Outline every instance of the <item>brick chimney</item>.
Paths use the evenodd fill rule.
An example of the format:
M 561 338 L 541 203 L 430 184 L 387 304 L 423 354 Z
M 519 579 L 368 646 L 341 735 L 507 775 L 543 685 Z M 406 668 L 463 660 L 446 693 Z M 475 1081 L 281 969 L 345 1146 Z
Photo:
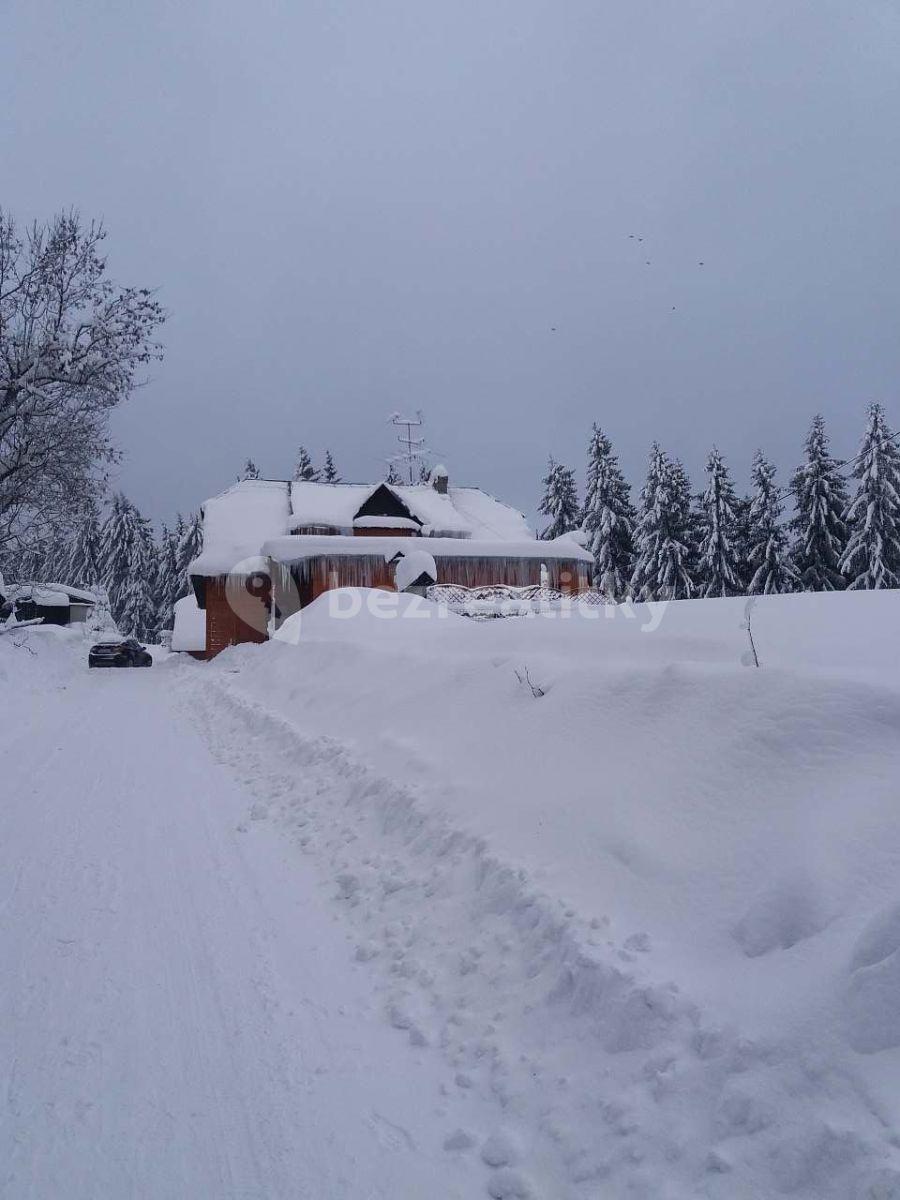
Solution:
M 448 493 L 449 479 L 447 469 L 444 465 L 438 465 L 431 470 L 431 477 L 432 485 L 439 494 L 445 495 Z

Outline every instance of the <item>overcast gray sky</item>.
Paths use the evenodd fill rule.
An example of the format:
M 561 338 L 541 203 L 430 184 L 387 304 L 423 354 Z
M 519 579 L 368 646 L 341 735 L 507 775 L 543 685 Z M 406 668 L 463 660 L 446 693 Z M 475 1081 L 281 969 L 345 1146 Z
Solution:
M 288 475 L 300 440 L 319 458 L 328 445 L 345 477 L 377 478 L 391 446 L 390 411 L 423 408 L 431 442 L 457 482 L 477 483 L 533 513 L 548 452 L 581 468 L 590 422 L 603 424 L 637 484 L 653 437 L 684 459 L 698 484 L 706 450 L 717 442 L 744 483 L 752 451 L 761 444 L 788 474 L 814 410 L 826 413 L 839 454 L 855 451 L 866 401 L 881 398 L 897 423 L 900 368 L 900 9 L 894 0 L 288 0 L 0 1 L 0 202 L 24 220 L 72 205 L 106 220 L 111 273 L 122 282 L 157 286 L 169 312 L 166 361 L 114 421 L 125 456 L 119 484 L 156 519 L 193 507 L 232 481 L 248 453 L 272 477 Z

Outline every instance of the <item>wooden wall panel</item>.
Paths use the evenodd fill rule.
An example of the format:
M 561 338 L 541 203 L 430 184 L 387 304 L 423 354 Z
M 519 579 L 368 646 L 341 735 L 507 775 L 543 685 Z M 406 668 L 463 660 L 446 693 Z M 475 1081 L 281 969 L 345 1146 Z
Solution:
M 267 637 L 265 628 L 260 629 L 244 620 L 235 610 L 228 593 L 230 589 L 242 586 L 234 576 L 228 588 L 224 577 L 206 579 L 206 613 L 207 629 L 206 658 L 212 658 L 228 646 L 249 642 L 262 643 Z M 247 597 L 252 604 L 254 596 L 260 594 L 258 589 Z

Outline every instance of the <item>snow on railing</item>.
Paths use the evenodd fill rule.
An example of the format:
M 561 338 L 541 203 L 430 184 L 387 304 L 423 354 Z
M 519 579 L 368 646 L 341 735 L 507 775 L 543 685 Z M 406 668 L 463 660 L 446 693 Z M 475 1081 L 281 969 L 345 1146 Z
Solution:
M 541 585 L 515 586 L 499 584 L 469 588 L 458 584 L 434 584 L 426 590 L 427 598 L 458 614 L 480 620 L 520 616 L 549 611 L 563 607 L 592 607 L 611 603 L 603 593 L 594 589 L 572 594 Z

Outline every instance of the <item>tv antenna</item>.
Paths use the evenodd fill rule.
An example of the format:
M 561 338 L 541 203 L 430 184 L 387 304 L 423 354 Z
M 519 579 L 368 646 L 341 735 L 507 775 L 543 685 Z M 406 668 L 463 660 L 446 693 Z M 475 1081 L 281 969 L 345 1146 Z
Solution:
M 398 434 L 397 440 L 402 448 L 401 452 L 388 460 L 391 465 L 397 464 L 407 469 L 409 484 L 413 485 L 416 481 L 416 468 L 429 451 L 424 437 L 413 432 L 422 428 L 425 422 L 421 410 L 417 410 L 415 416 L 405 416 L 396 412 L 391 415 L 390 421 L 393 426 L 406 431 Z

